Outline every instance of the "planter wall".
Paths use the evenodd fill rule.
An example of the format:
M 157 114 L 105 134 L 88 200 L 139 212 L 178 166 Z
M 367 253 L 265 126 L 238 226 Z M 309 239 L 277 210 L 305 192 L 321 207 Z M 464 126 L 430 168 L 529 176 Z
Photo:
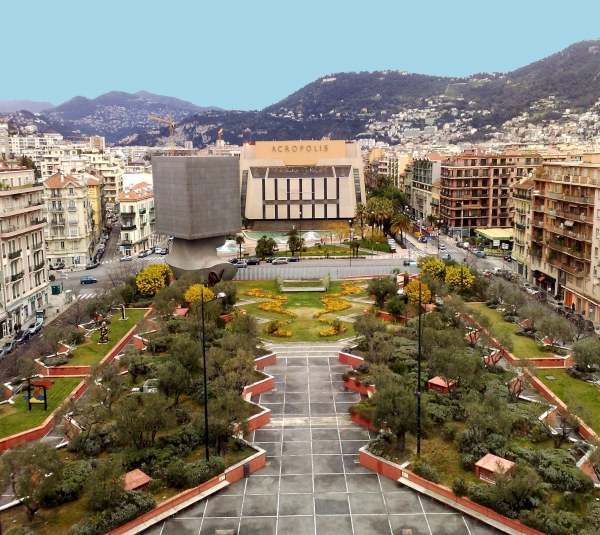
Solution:
M 368 396 L 370 392 L 375 393 L 375 389 L 374 385 L 370 385 L 366 386 L 361 382 L 357 384 L 354 379 L 348 379 L 344 381 L 344 387 L 348 389 L 359 393 Z
M 271 354 L 266 355 L 255 359 L 255 365 L 257 369 L 261 369 L 267 366 L 276 364 L 276 357 L 277 357 L 275 353 L 271 353 Z
M 243 389 L 242 396 L 247 399 L 248 396 L 253 397 L 260 394 L 270 390 L 274 388 L 274 376 L 269 376 L 262 380 L 247 386 Z
M 366 428 L 374 431 L 378 431 L 378 430 L 371 422 L 360 417 L 360 415 L 356 414 L 351 414 L 350 417 L 352 422 L 353 422 Z
M 339 363 L 346 364 L 350 366 L 355 367 L 359 365 L 364 362 L 364 359 L 358 356 L 353 355 L 341 352 L 339 352 L 338 357 Z
M 369 469 L 412 488 L 419 487 L 424 490 L 426 494 L 435 498 L 446 504 L 502 530 L 509 533 L 518 533 L 526 535 L 544 535 L 543 533 L 524 525 L 519 521 L 505 517 L 488 508 L 475 503 L 468 498 L 456 496 L 449 488 L 442 485 L 436 484 L 418 476 L 407 469 L 403 469 L 398 465 L 375 456 L 363 447 L 359 451 L 360 464 Z

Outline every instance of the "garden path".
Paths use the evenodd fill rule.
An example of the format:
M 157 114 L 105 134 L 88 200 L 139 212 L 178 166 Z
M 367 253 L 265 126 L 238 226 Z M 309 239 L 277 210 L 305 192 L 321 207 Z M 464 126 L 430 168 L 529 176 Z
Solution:
M 271 423 L 249 435 L 247 439 L 267 451 L 267 466 L 259 471 L 147 531 L 145 535 L 173 535 L 177 534 L 212 535 L 218 530 L 231 530 L 238 535 L 309 535 L 372 535 L 401 534 L 403 529 L 412 529 L 412 535 L 487 535 L 493 533 L 492 529 L 367 469 L 358 464 L 358 449 L 368 442 L 371 433 L 350 421 L 347 408 L 359 400 L 359 394 L 344 390 L 341 375 L 349 368 L 339 363 L 338 354 L 344 343 L 293 343 L 269 344 L 269 348 L 278 354 L 277 364 L 264 370 L 275 376 L 275 389 L 253 399 L 271 410 Z

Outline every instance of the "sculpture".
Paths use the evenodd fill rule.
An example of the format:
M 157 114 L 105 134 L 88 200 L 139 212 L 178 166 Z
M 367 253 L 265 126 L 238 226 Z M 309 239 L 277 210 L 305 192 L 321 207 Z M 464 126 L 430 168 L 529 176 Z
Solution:
M 103 321 L 100 330 L 99 344 L 107 344 L 109 340 L 108 339 L 108 334 L 110 330 L 107 326 L 105 321 Z

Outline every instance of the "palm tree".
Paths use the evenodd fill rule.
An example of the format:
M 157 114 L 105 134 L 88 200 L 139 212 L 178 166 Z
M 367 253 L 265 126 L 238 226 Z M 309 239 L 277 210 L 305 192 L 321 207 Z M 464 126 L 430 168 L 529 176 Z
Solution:
M 434 214 L 430 214 L 425 218 L 428 223 L 430 223 L 430 225 L 435 227 L 437 223 L 437 218 Z
M 236 235 L 235 240 L 236 243 L 239 247 L 239 259 L 241 260 L 242 253 L 241 252 L 242 248 L 242 244 L 246 243 L 243 235 Z
M 394 236 L 399 232 L 401 236 L 401 243 L 404 245 L 403 233 L 408 231 L 412 229 L 413 224 L 411 219 L 407 215 L 403 214 L 397 214 L 392 220 L 390 227 L 390 231 Z
M 367 206 L 363 203 L 358 203 L 355 210 L 355 219 L 359 221 L 361 229 L 361 238 L 364 239 L 364 223 L 367 218 L 368 213 Z

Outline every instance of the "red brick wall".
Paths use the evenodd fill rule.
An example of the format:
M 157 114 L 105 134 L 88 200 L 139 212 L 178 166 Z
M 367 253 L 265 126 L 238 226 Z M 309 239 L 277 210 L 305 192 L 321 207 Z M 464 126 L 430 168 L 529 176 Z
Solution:
M 270 423 L 270 409 L 265 409 L 264 411 L 258 414 L 254 415 L 247 419 L 247 432 L 251 432 L 261 427 Z
M 377 428 L 370 422 L 361 418 L 358 414 L 351 414 L 351 421 L 361 426 L 372 430 L 377 431 Z
M 255 365 L 257 369 L 261 369 L 267 366 L 276 364 L 276 360 L 277 356 L 275 353 L 271 353 L 271 354 L 256 358 L 255 361 Z
M 354 355 L 346 354 L 348 353 L 339 352 L 338 357 L 339 362 L 355 367 L 361 364 L 365 360 L 362 358 Z
M 245 387 L 244 388 L 242 395 L 245 398 L 247 394 L 251 394 L 252 397 L 265 392 L 274 388 L 274 377 L 269 377 L 262 380 L 252 384 Z
M 357 384 L 354 379 L 348 379 L 344 381 L 344 387 L 351 390 L 358 392 L 364 395 L 368 395 L 368 392 L 375 392 L 375 388 L 373 385 L 365 386 L 361 381 Z

